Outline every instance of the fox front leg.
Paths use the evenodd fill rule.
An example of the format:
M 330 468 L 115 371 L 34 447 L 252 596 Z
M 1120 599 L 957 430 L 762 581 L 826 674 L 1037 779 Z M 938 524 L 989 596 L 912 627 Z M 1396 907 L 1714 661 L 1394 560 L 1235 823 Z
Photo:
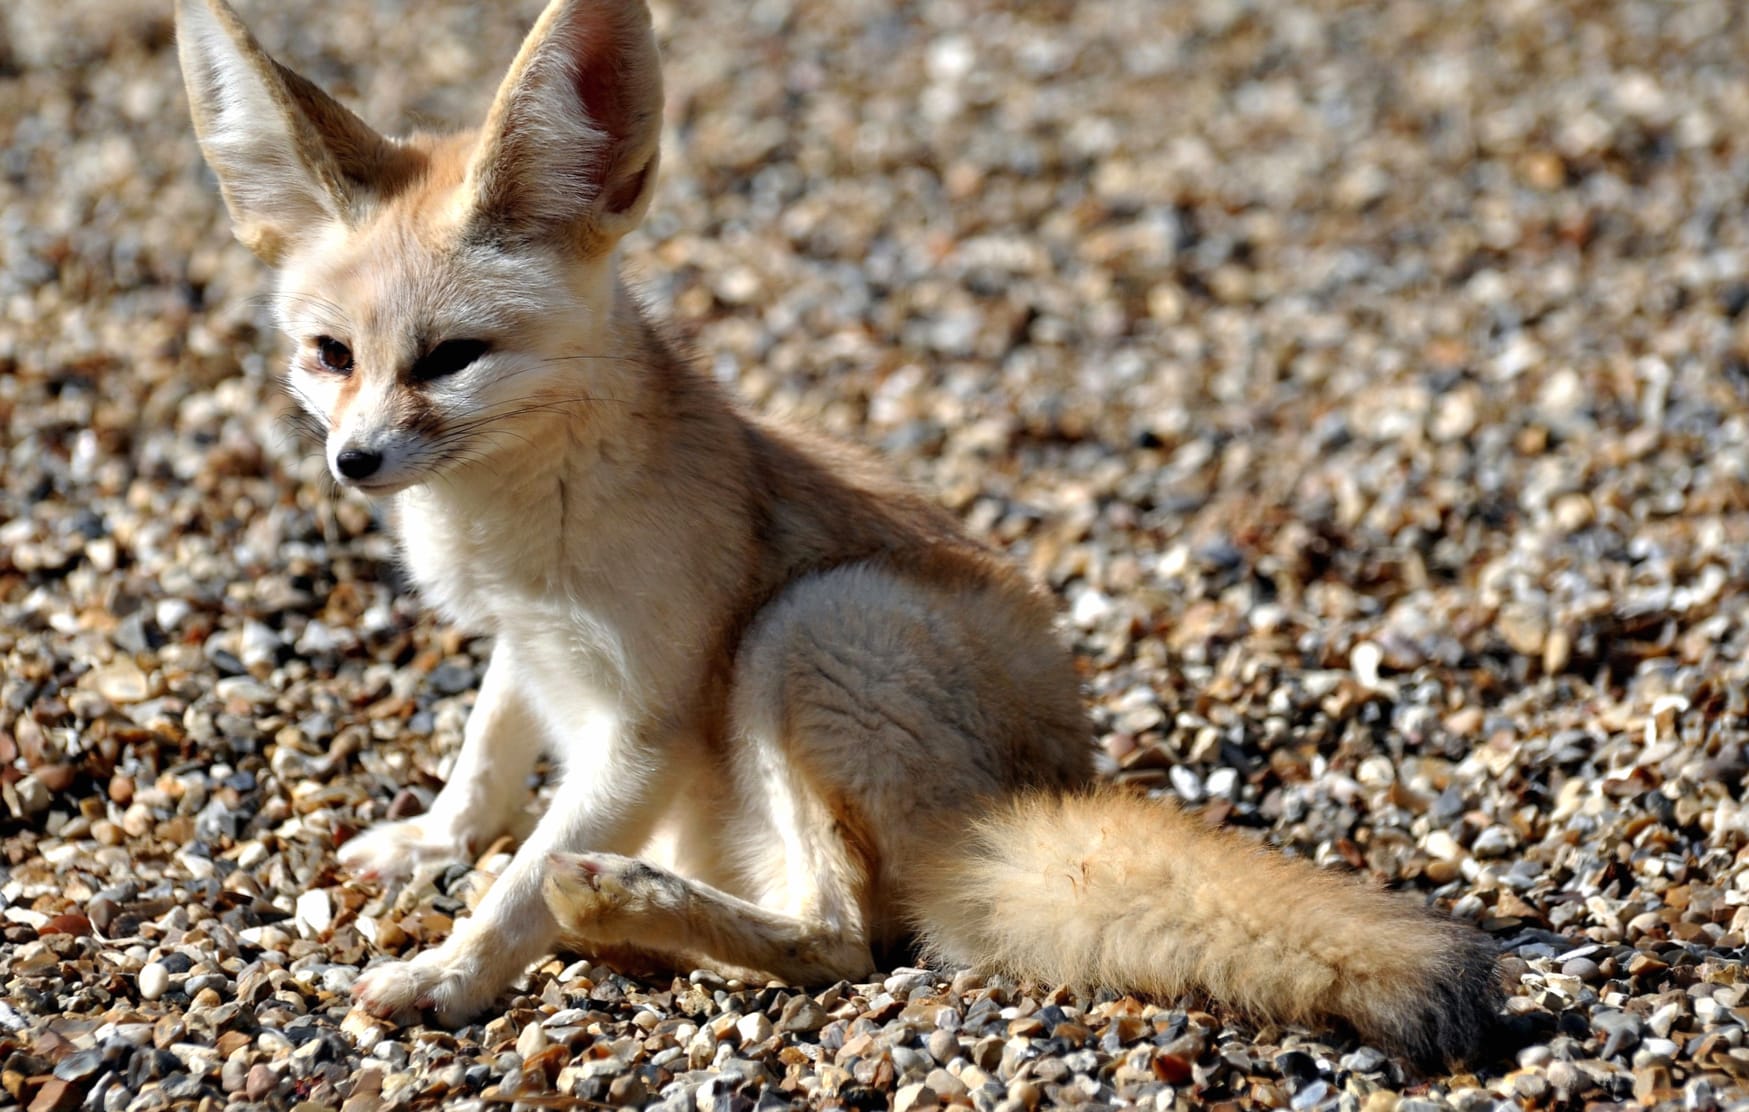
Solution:
M 446 1025 L 460 1024 L 483 1010 L 534 961 L 555 950 L 560 930 L 542 895 L 549 854 L 590 849 L 628 854 L 646 843 L 666 803 L 656 787 L 658 778 L 648 742 L 606 716 L 585 727 L 590 736 L 567 740 L 566 749 L 575 757 L 554 794 L 551 806 L 472 915 L 458 921 L 448 941 L 409 960 L 383 963 L 366 970 L 354 987 L 354 997 L 369 1012 L 385 1018 L 415 1008 L 431 1008 Z
M 357 875 L 384 878 L 408 875 L 427 865 L 470 860 L 515 823 L 525 799 L 528 778 L 540 750 L 542 731 L 514 679 L 515 666 L 508 648 L 501 645 L 494 650 L 465 730 L 463 743 L 451 775 L 426 815 L 379 824 L 345 843 L 337 854 L 342 865 Z

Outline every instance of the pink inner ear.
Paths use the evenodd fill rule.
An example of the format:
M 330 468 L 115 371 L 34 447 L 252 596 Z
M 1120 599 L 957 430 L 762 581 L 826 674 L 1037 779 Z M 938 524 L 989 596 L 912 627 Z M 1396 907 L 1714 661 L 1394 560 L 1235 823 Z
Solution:
M 645 180 L 650 169 L 647 162 L 628 177 L 619 178 L 606 184 L 601 197 L 601 203 L 604 210 L 610 213 L 622 213 L 631 208 L 637 201 L 643 189 Z
M 634 119 L 626 83 L 638 81 L 638 74 L 627 72 L 627 61 L 635 61 L 637 44 L 610 14 L 595 8 L 575 19 L 564 29 L 561 49 L 569 60 L 574 88 L 587 119 L 617 142 L 629 137 Z
M 506 83 L 487 128 L 498 132 L 487 138 L 479 165 L 481 210 L 488 220 L 532 228 L 571 223 L 591 216 L 615 216 L 635 209 L 649 177 L 660 123 L 661 77 L 646 11 L 640 3 L 617 0 L 566 0 L 551 7 Z
M 643 118 L 653 75 L 645 71 L 656 64 L 644 46 L 649 32 L 634 18 L 625 17 L 636 8 L 629 5 L 608 10 L 592 4 L 564 27 L 562 48 L 569 59 L 573 87 L 587 120 L 608 136 L 605 165 L 601 167 L 600 198 L 603 209 L 619 213 L 636 202 L 649 166 L 625 164 L 625 144 L 633 142 L 650 122 Z

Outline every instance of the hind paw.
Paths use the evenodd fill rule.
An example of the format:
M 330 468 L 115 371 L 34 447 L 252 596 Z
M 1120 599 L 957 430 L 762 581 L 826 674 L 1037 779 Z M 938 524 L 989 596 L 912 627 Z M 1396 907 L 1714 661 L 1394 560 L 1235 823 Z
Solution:
M 635 859 L 604 853 L 577 854 L 555 853 L 548 855 L 544 889 L 549 908 L 564 926 L 578 933 L 597 938 L 621 935 L 629 925 L 641 918 L 679 911 L 685 899 L 685 884 L 678 877 Z

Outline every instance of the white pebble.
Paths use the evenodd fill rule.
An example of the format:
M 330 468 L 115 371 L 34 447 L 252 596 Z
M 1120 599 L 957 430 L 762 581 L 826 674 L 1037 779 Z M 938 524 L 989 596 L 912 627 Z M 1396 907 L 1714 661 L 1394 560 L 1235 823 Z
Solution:
M 1075 626 L 1084 629 L 1091 629 L 1106 617 L 1114 609 L 1111 600 L 1096 590 L 1086 589 L 1076 598 L 1071 607 L 1071 620 Z
M 1432 857 L 1442 860 L 1459 860 L 1465 855 L 1463 849 L 1447 831 L 1437 830 L 1430 833 L 1425 840 L 1424 847 Z
M 530 1023 L 521 1030 L 516 1042 L 516 1052 L 525 1061 L 534 1057 L 548 1046 L 548 1039 L 543 1025 L 536 1021 Z
M 763 1043 L 773 1035 L 773 1027 L 768 1017 L 762 1013 L 755 1012 L 742 1017 L 735 1026 L 740 1036 L 741 1046 L 746 1047 Z
M 178 598 L 165 598 L 158 602 L 155 609 L 156 622 L 162 631 L 169 633 L 175 632 L 192 610 L 192 606 L 185 600 Z
M 1500 825 L 1491 825 L 1480 832 L 1472 845 L 1472 852 L 1479 857 L 1498 857 L 1510 851 L 1517 843 L 1516 835 L 1509 829 Z
M 1673 1063 L 1681 1049 L 1677 1043 L 1669 1039 L 1653 1037 L 1644 1040 L 1641 1044 L 1639 1053 L 1645 1057 L 1646 1064 Z
M 938 1095 L 923 1082 L 916 1082 L 901 1087 L 895 1095 L 893 1105 L 894 1112 L 909 1112 L 913 1109 L 935 1107 L 939 1102 Z
M 313 889 L 301 894 L 296 900 L 294 920 L 300 932 L 307 938 L 319 938 L 327 932 L 333 921 L 332 904 L 325 890 Z
M 1378 645 L 1370 641 L 1363 641 L 1352 649 L 1350 656 L 1350 664 L 1357 681 L 1363 686 L 1369 689 L 1377 689 L 1380 684 L 1380 670 L 1383 660 L 1383 651 Z
M 143 1000 L 156 1002 L 169 988 L 169 973 L 166 967 L 157 961 L 146 964 L 140 971 L 137 978 L 138 989 Z

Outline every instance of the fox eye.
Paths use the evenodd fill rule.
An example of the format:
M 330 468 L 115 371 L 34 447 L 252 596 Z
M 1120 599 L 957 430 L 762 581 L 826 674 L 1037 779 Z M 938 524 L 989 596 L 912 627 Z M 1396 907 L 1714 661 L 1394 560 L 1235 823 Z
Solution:
M 319 361 L 325 369 L 343 375 L 350 375 L 354 365 L 353 353 L 346 345 L 328 336 L 318 336 L 315 342 Z
M 488 341 L 473 339 L 453 339 L 441 342 L 414 363 L 411 369 L 412 375 L 420 381 L 432 381 L 461 371 L 486 354 L 490 347 Z

